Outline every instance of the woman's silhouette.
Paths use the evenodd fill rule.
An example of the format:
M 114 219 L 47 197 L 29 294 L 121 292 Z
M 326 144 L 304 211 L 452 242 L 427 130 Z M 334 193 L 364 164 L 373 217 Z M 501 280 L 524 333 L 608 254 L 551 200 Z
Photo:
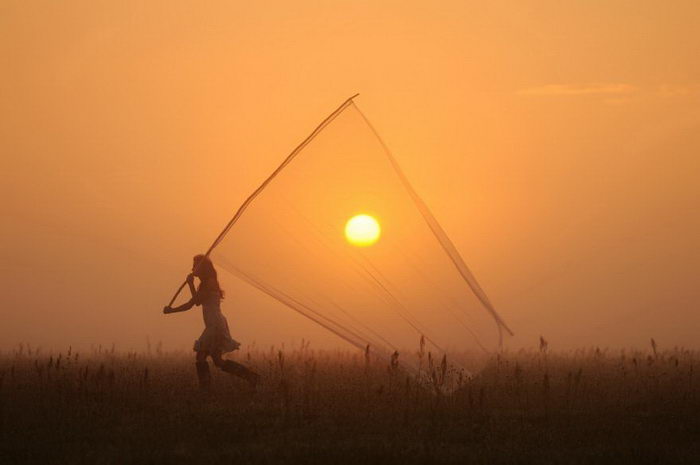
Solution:
M 210 375 L 207 357 L 210 356 L 217 367 L 224 371 L 245 379 L 251 386 L 255 387 L 259 378 L 257 374 L 240 364 L 230 360 L 223 359 L 222 354 L 238 349 L 240 344 L 231 338 L 226 318 L 220 310 L 220 302 L 223 297 L 223 292 L 219 285 L 216 271 L 210 259 L 204 255 L 196 255 L 193 259 L 193 272 L 186 278 L 192 297 L 188 302 L 178 307 L 173 308 L 166 306 L 162 312 L 171 313 L 189 310 L 195 305 L 202 306 L 205 328 L 200 337 L 195 341 L 194 348 L 196 352 L 196 366 L 200 387 L 204 389 L 208 388 L 210 384 Z M 195 277 L 200 279 L 200 286 L 195 289 L 194 282 Z

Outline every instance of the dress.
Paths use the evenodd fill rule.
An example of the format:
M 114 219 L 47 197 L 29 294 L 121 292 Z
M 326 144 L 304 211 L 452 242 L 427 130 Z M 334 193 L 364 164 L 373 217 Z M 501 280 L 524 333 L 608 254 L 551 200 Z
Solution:
M 205 351 L 209 353 L 225 353 L 233 351 L 239 348 L 241 344 L 231 338 L 227 321 L 220 308 L 221 294 L 217 289 L 207 289 L 207 286 L 202 285 L 193 298 L 195 305 L 202 305 L 203 319 L 205 324 L 205 328 L 200 337 L 195 341 L 193 351 Z

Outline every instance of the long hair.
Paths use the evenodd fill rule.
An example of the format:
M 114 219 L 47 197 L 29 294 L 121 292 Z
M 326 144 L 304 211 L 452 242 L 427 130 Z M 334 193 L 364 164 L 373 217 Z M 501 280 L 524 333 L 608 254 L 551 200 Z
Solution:
M 198 290 L 214 291 L 218 292 L 220 298 L 224 299 L 224 292 L 219 283 L 217 272 L 211 260 L 206 256 L 202 254 L 199 254 L 193 257 L 193 269 L 197 268 L 198 273 L 201 282 Z

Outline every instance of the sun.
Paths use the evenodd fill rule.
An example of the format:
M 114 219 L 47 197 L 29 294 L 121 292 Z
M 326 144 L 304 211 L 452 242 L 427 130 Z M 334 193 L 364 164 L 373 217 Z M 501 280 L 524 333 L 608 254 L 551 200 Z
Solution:
M 354 245 L 363 247 L 373 245 L 379 238 L 381 234 L 381 228 L 377 220 L 372 216 L 365 214 L 360 214 L 355 216 L 354 216 L 347 221 L 345 228 L 345 236 L 348 242 Z

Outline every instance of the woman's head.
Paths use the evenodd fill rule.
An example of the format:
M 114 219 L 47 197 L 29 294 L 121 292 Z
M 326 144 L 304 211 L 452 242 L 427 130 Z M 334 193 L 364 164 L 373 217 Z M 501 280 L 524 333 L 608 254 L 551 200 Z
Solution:
M 192 268 L 193 274 L 203 280 L 212 277 L 217 278 L 217 273 L 215 269 L 211 260 L 206 256 L 202 254 L 199 254 L 193 257 L 193 264 Z
M 202 254 L 199 254 L 193 257 L 193 265 L 192 269 L 195 276 L 199 277 L 203 285 L 205 285 L 207 289 L 217 289 L 222 299 L 224 294 L 218 282 L 218 278 L 216 270 L 213 265 L 212 261 L 206 256 Z

